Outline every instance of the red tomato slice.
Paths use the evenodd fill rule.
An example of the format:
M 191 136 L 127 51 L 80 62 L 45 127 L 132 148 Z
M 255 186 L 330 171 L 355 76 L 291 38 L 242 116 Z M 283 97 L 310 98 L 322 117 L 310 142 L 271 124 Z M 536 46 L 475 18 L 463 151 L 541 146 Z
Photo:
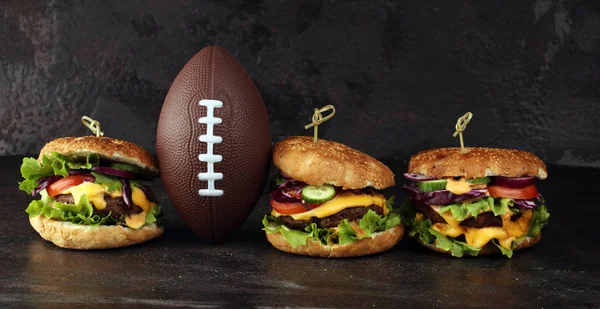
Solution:
M 271 198 L 270 203 L 274 210 L 281 214 L 296 214 L 301 213 L 307 211 L 307 209 L 300 203 L 281 203 L 272 199 Z
M 57 195 L 71 187 L 76 186 L 84 182 L 84 177 L 75 175 L 71 175 L 73 176 L 68 176 L 61 179 L 53 183 L 46 188 L 47 192 L 50 197 L 53 197 Z
M 537 189 L 535 185 L 531 185 L 520 188 L 514 188 L 506 187 L 495 185 L 488 185 L 487 188 L 489 193 L 492 197 L 499 198 L 525 199 L 531 199 L 537 197 L 538 193 Z

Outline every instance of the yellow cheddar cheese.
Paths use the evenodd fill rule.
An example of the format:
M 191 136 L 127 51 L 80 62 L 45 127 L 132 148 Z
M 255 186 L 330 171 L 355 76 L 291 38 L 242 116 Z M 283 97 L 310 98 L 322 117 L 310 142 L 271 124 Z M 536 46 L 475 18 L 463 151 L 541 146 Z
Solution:
M 106 187 L 103 185 L 90 182 L 84 182 L 76 186 L 69 188 L 60 194 L 72 194 L 75 204 L 78 204 L 82 196 L 85 194 L 94 207 L 99 210 L 106 208 L 106 202 L 104 199 L 104 195 L 106 192 Z
M 140 207 L 146 212 L 148 212 L 151 208 L 155 206 L 155 203 L 149 201 L 146 197 L 146 196 L 142 190 L 134 186 L 133 185 L 132 196 L 132 200 L 134 204 Z
M 313 217 L 322 218 L 335 214 L 347 208 L 354 207 L 367 207 L 372 205 L 376 205 L 382 207 L 385 215 L 387 215 L 388 210 L 385 206 L 386 199 L 381 193 L 365 194 L 356 194 L 350 191 L 346 191 L 339 194 L 334 198 L 318 207 L 302 213 L 290 215 L 294 220 L 308 220 Z M 282 215 L 273 209 L 271 213 L 274 217 L 278 217 Z
M 147 212 L 142 212 L 137 214 L 133 214 L 129 216 L 125 216 L 125 223 L 128 227 L 132 228 L 137 229 L 143 226 L 145 223 Z

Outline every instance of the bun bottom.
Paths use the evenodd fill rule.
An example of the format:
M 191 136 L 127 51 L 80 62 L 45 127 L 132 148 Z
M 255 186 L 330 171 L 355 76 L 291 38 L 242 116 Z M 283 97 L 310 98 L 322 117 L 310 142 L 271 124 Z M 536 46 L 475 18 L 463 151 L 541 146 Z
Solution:
M 541 237 L 541 232 L 535 237 L 530 237 L 528 236 L 524 239 L 517 243 L 517 245 L 513 251 L 515 251 L 530 247 L 534 245 L 540 241 Z M 478 255 L 497 255 L 502 253 L 493 243 L 488 243 L 479 251 Z M 438 252 L 447 254 L 451 254 L 450 252 L 439 248 L 434 245 L 436 244 L 426 244 L 422 242 L 419 238 L 415 238 L 419 244 L 431 250 Z
M 385 231 L 376 233 L 371 237 L 358 240 L 352 242 L 344 245 L 324 245 L 319 241 L 312 239 L 307 239 L 307 244 L 293 248 L 285 239 L 281 233 L 270 234 L 266 234 L 267 240 L 276 248 L 282 251 L 295 254 L 319 257 L 330 257 L 334 258 L 355 257 L 373 254 L 389 250 L 397 244 L 402 238 L 404 234 L 404 227 L 400 225 Z
M 142 243 L 161 235 L 164 229 L 154 224 L 148 225 L 138 229 L 133 229 L 117 225 L 103 225 L 96 227 L 75 224 L 70 222 L 49 219 L 41 215 L 29 219 L 32 226 L 40 235 L 44 239 L 53 243 L 57 246 L 62 248 L 83 250 L 96 249 L 105 249 L 122 247 Z

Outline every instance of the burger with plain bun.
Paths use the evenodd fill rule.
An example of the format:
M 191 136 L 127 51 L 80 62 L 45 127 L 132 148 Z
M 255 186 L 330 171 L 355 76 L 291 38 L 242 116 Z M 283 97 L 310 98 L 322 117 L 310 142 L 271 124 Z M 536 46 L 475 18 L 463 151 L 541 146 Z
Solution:
M 60 247 L 72 249 L 103 249 L 127 246 L 147 241 L 162 234 L 164 228 L 159 225 L 161 214 L 160 207 L 149 187 L 142 182 L 158 176 L 159 172 L 156 163 L 150 154 L 141 147 L 129 142 L 102 136 L 83 136 L 58 138 L 46 144 L 41 151 L 38 158 L 24 158 L 20 171 L 24 180 L 18 184 L 21 190 L 39 199 L 32 201 L 26 209 L 31 225 L 42 237 Z
M 547 170 L 543 162 L 532 153 L 518 150 L 474 147 L 466 148 L 464 152 L 459 148 L 445 148 L 423 151 L 413 156 L 410 161 L 408 171 L 404 176 L 413 183 L 402 188 L 410 197 L 402 207 L 402 212 L 410 228 L 409 236 L 414 236 L 419 243 L 433 250 L 450 254 L 456 257 L 498 253 L 511 257 L 514 251 L 532 246 L 541 240 L 541 229 L 547 222 L 549 216 L 544 199 L 537 189 L 535 181 L 547 178 Z
M 404 233 L 399 214 L 392 208 L 393 198 L 387 199 L 380 191 L 395 184 L 394 175 L 387 166 L 366 154 L 339 143 L 322 139 L 315 143 L 311 137 L 289 137 L 276 144 L 273 153 L 274 164 L 281 170 L 277 186 L 269 194 L 272 210 L 263 219 L 264 231 L 269 242 L 277 249 L 295 254 L 324 257 L 348 257 L 368 255 L 388 250 L 398 243 Z

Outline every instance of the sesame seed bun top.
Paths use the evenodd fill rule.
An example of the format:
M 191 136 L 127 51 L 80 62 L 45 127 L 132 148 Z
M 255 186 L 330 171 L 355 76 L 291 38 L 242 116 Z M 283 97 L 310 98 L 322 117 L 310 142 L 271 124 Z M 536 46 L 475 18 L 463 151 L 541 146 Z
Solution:
M 468 179 L 491 176 L 520 177 L 536 177 L 540 179 L 547 179 L 547 170 L 545 164 L 536 156 L 530 152 L 508 149 L 469 147 L 464 154 L 460 148 L 443 148 L 424 151 L 420 152 L 412 157 L 409 164 L 408 172 L 439 178 L 460 176 Z
M 383 189 L 395 185 L 394 175 L 388 167 L 379 161 L 364 153 L 342 144 L 318 138 L 318 143 L 314 143 L 312 137 L 304 136 L 287 137 L 275 145 L 273 156 L 274 163 L 285 175 L 297 180 L 313 185 L 329 184 L 347 189 L 359 189 L 370 187 L 377 189 Z

